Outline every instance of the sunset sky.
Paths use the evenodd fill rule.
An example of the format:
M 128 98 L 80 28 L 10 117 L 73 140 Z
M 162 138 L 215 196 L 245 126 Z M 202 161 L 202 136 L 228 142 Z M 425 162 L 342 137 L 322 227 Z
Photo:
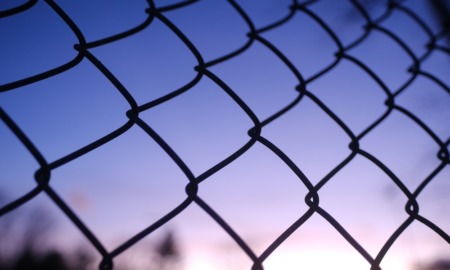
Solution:
M 126 125 L 130 103 L 87 57 L 68 70 L 51 77 L 10 89 L 9 84 L 68 63 L 77 57 L 78 37 L 46 2 L 40 1 L 28 10 L 0 19 L 0 68 L 0 107 L 16 124 L 50 164 Z M 174 209 L 186 199 L 187 176 L 161 147 L 138 124 L 133 126 L 117 138 L 51 171 L 50 186 L 84 223 L 109 252 Z M 348 58 L 356 58 L 372 70 L 392 95 L 413 76 L 407 70 L 413 63 L 411 56 L 392 37 L 380 30 L 374 30 L 358 45 L 345 51 L 347 57 L 316 79 L 312 78 L 335 61 L 339 46 L 320 24 L 304 11 L 297 11 L 289 21 L 260 35 L 284 55 L 307 82 L 307 89 L 341 120 L 356 137 L 387 112 L 387 93 L 368 73 Z M 258 257 L 290 226 L 309 210 L 305 200 L 308 189 L 295 173 L 270 149 L 261 142 L 255 142 L 248 150 L 232 162 L 200 183 L 198 194 L 245 242 Z M 138 116 L 169 145 L 196 178 L 250 142 L 248 132 L 254 125 L 253 118 L 214 81 L 203 75 L 194 86 L 176 97 L 141 112 Z M 409 217 L 404 209 L 408 199 L 391 178 L 370 160 L 358 154 L 319 190 L 320 205 L 374 258 L 392 234 Z M 188 84 L 197 76 L 195 55 L 163 21 L 155 17 L 146 28 L 124 39 L 88 49 L 128 91 L 138 106 L 154 101 Z M 291 110 L 262 128 L 261 136 L 282 151 L 301 171 L 314 186 L 351 154 L 349 135 L 310 97 L 304 96 Z M 444 143 L 450 138 L 450 54 L 436 49 L 427 55 L 428 33 L 406 12 L 395 9 L 378 25 L 401 40 L 417 58 L 424 56 L 420 70 L 438 79 L 445 87 L 424 75 L 417 76 L 395 100 L 395 104 L 413 113 Z M 243 53 L 207 68 L 242 100 L 261 123 L 295 100 L 300 95 L 296 88 L 300 82 L 293 72 L 262 42 L 256 40 Z M 388 167 L 411 193 L 442 163 L 437 157 L 440 147 L 420 126 L 399 110 L 393 110 L 387 118 L 360 140 L 360 147 Z M 185 270 L 250 269 L 252 262 L 222 227 L 194 202 L 185 210 L 116 259 L 124 258 L 157 240 L 167 231 L 173 231 L 179 242 Z M 266 269 L 330 269 L 330 262 L 337 269 L 369 269 L 370 265 L 338 232 L 326 219 L 315 213 L 263 262 Z M 186 36 L 207 64 L 246 45 L 250 28 L 242 17 L 228 1 L 200 1 L 181 8 L 162 12 L 163 16 Z M 147 19 L 147 1 L 84 1 L 54 1 L 76 24 L 88 44 L 135 27 Z M 36 187 L 34 174 L 41 166 L 4 122 L 0 123 L 0 206 L 6 205 Z M 382 269 L 410 269 L 412 265 L 438 258 L 450 258 L 450 245 L 422 222 L 414 221 L 391 247 L 381 263 Z M 344 48 L 363 36 L 365 20 L 350 2 L 326 0 L 308 6 L 336 35 Z M 449 190 L 450 168 L 448 162 L 419 195 L 420 214 L 449 234 L 450 228 Z M 43 191 L 17 210 L 44 208 L 55 221 L 49 243 L 67 248 L 80 244 L 91 244 Z M 237 1 L 257 30 L 288 16 L 291 1 L 266 0 L 257 2 Z M 420 17 L 434 36 L 440 29 L 439 22 L 426 0 L 404 2 L 405 7 Z M 387 8 L 383 5 L 373 4 L 366 9 L 372 19 L 381 17 Z M 0 11 L 12 8 L 15 2 L 0 4 Z M 168 5 L 173 1 L 155 1 L 156 8 Z M 436 44 L 448 48 L 447 38 L 440 38 Z

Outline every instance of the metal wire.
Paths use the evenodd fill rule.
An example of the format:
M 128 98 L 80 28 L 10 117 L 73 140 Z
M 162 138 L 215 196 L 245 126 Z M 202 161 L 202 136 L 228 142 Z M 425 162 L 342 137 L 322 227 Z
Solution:
M 421 77 L 432 81 L 447 94 L 450 94 L 450 87 L 429 71 L 422 69 L 422 65 L 434 50 L 449 55 L 450 49 L 442 44 L 449 29 L 443 24 L 442 32 L 434 33 L 418 14 L 404 5 L 405 1 L 389 1 L 386 10 L 378 18 L 373 18 L 362 4 L 355 0 L 349 2 L 365 21 L 363 34 L 346 46 L 331 28 L 312 8 L 318 1 L 292 1 L 284 18 L 266 26 L 257 28 L 244 9 L 234 0 L 227 1 L 248 26 L 248 35 L 242 37 L 242 47 L 207 62 L 191 40 L 170 20 L 165 16 L 167 12 L 195 5 L 197 1 L 186 1 L 158 8 L 152 0 L 148 0 L 147 17 L 142 23 L 128 30 L 99 40 L 87 41 L 78 26 L 55 1 L 46 0 L 47 5 L 61 18 L 61 24 L 66 24 L 75 35 L 78 41 L 74 46 L 76 56 L 71 60 L 59 66 L 19 80 L 9 82 L 0 86 L 0 92 L 14 91 L 24 86 L 45 80 L 74 68 L 83 60 L 89 60 L 117 90 L 130 107 L 124 114 L 129 119 L 114 131 L 57 160 L 48 161 L 35 145 L 32 137 L 27 136 L 14 120 L 13 116 L 0 107 L 0 118 L 41 166 L 35 173 L 36 187 L 1 208 L 0 217 L 33 200 L 38 194 L 45 193 L 86 237 L 102 257 L 99 269 L 113 269 L 114 258 L 152 233 L 182 212 L 192 204 L 196 204 L 217 223 L 253 262 L 252 270 L 263 269 L 263 263 L 278 247 L 315 214 L 320 215 L 371 265 L 371 269 L 381 269 L 380 264 L 392 246 L 411 224 L 421 223 L 450 244 L 450 235 L 420 213 L 417 197 L 439 173 L 450 165 L 449 145 L 450 136 L 445 140 L 440 139 L 433 130 L 414 113 L 396 103 L 396 98 L 408 90 L 412 82 Z M 109 252 L 97 237 L 81 220 L 52 187 L 52 171 L 69 163 L 127 133 L 133 127 L 140 128 L 157 143 L 181 170 L 187 178 L 186 197 L 180 204 L 157 221 Z M 309 191 L 304 200 L 309 209 L 304 213 L 271 244 L 260 254 L 256 254 L 237 232 L 211 207 L 197 194 L 203 182 L 208 181 L 209 177 L 228 166 L 256 144 L 262 144 L 287 165 Z M 198 176 L 194 174 L 173 148 L 146 122 L 139 115 L 189 91 L 198 84 L 203 77 L 209 78 L 233 100 L 251 120 L 254 126 L 248 130 L 249 140 L 233 153 Z M 383 171 L 406 197 L 405 212 L 408 216 L 389 238 L 374 257 L 329 213 L 320 204 L 320 189 L 332 181 L 334 176 L 358 156 L 366 159 Z M 91 49 L 127 38 L 147 28 L 157 20 L 173 32 L 195 58 L 195 75 L 188 83 L 162 97 L 139 104 L 130 92 L 113 73 L 95 55 Z M 283 115 L 289 114 L 296 106 L 306 99 L 310 100 L 344 131 L 349 139 L 350 154 L 315 185 L 308 178 L 297 164 L 273 142 L 262 136 L 262 130 Z M 212 71 L 212 67 L 239 57 L 256 43 L 264 46 L 285 65 L 298 81 L 297 96 L 284 107 L 265 119 L 260 120 L 255 113 L 225 81 Z M 361 147 L 359 142 L 388 119 L 394 112 L 399 113 L 411 120 L 432 139 L 439 150 L 436 156 L 440 163 L 420 184 L 415 190 L 411 190 L 382 161 Z M 308 87 L 311 83 L 320 79 L 344 61 L 354 64 L 374 81 L 385 95 L 385 112 L 357 134 Z M 283 27 L 301 12 L 315 21 L 336 46 L 335 58 L 323 69 L 309 77 L 305 77 L 297 66 L 274 44 L 265 38 L 263 34 Z M 372 32 L 383 35 L 397 44 L 410 57 L 410 66 L 405 67 L 405 73 L 409 74 L 408 78 L 398 89 L 390 89 L 380 76 L 361 60 L 352 55 L 352 50 L 367 42 Z M 399 13 L 406 15 L 420 27 L 428 37 L 425 53 L 417 56 L 403 39 L 384 26 L 383 22 Z M 20 6 L 0 12 L 0 18 L 14 16 L 33 8 L 37 1 L 28 1 Z

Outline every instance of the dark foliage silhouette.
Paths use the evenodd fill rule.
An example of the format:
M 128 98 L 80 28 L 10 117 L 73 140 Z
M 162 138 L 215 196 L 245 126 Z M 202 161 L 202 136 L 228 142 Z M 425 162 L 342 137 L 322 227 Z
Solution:
M 156 261 L 156 265 L 158 270 L 173 270 L 178 269 L 180 256 L 179 249 L 176 242 L 173 232 L 169 231 L 165 235 L 163 239 L 158 243 L 155 249 Z

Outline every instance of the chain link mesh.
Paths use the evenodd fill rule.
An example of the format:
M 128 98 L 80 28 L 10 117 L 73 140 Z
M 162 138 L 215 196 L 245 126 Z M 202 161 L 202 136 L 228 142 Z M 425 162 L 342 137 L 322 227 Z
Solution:
M 294 1 L 286 8 L 286 15 L 277 21 L 263 27 L 257 27 L 245 9 L 236 0 L 226 2 L 246 25 L 246 35 L 242 36 L 241 47 L 206 62 L 204 55 L 209 53 L 198 49 L 190 38 L 167 14 L 185 9 L 192 5 L 196 5 L 198 1 L 186 1 L 175 4 L 160 6 L 149 0 L 144 21 L 129 29 L 98 40 L 88 40 L 77 24 L 55 0 L 44 2 L 73 33 L 79 41 L 73 46 L 74 56 L 65 63 L 47 70 L 42 70 L 31 76 L 8 82 L 0 86 L 1 92 L 18 91 L 25 86 L 49 79 L 73 69 L 86 60 L 106 78 L 120 94 L 128 107 L 123 113 L 128 120 L 115 128 L 113 132 L 106 134 L 88 144 L 57 159 L 49 160 L 34 143 L 34 138 L 26 133 L 6 109 L 0 108 L 0 119 L 40 165 L 34 176 L 37 186 L 3 206 L 0 210 L 0 217 L 32 201 L 41 193 L 45 193 L 89 241 L 102 258 L 99 269 L 113 269 L 113 259 L 146 237 L 195 203 L 217 223 L 253 262 L 252 270 L 263 269 L 263 263 L 278 247 L 314 215 L 322 216 L 370 265 L 370 269 L 380 269 L 380 264 L 396 241 L 413 224 L 421 223 L 434 232 L 446 242 L 450 243 L 448 232 L 420 213 L 417 198 L 450 163 L 449 154 L 450 137 L 448 133 L 441 135 L 411 110 L 399 104 L 398 99 L 411 89 L 411 85 L 421 77 L 436 86 L 445 94 L 447 99 L 443 101 L 448 106 L 450 89 L 443 78 L 426 69 L 427 62 L 434 53 L 450 60 L 450 49 L 448 45 L 448 19 L 438 32 L 427 24 L 418 13 L 408 7 L 408 1 L 389 1 L 383 12 L 374 17 L 368 7 L 357 1 L 349 1 L 353 11 L 347 15 L 363 18 L 358 26 L 363 30 L 360 36 L 350 42 L 344 41 L 322 17 L 314 12 L 314 8 L 320 1 Z M 168 212 L 160 219 L 112 250 L 108 250 L 55 189 L 53 185 L 52 172 L 108 144 L 128 132 L 133 128 L 139 128 L 164 151 L 183 173 L 186 179 L 185 198 L 172 210 Z M 263 145 L 277 158 L 286 164 L 308 191 L 304 201 L 308 211 L 298 214 L 298 218 L 261 253 L 257 254 L 225 219 L 198 194 L 210 177 L 238 160 L 256 145 Z M 232 154 L 200 174 L 195 175 L 188 164 L 166 138 L 160 134 L 142 117 L 143 113 L 148 112 L 191 91 L 205 78 L 215 83 L 244 113 L 252 123 L 248 128 L 248 141 L 240 147 L 234 149 Z M 321 205 L 321 190 L 335 180 L 336 175 L 359 157 L 366 159 L 379 168 L 405 197 L 405 219 L 390 236 L 376 254 L 370 254 L 364 246 L 355 239 L 350 232 Z M 193 75 L 183 86 L 157 98 L 140 102 L 114 73 L 96 55 L 95 49 L 130 37 L 144 31 L 157 22 L 172 31 L 194 58 Z M 321 111 L 345 133 L 348 141 L 349 154 L 316 183 L 307 177 L 301 164 L 297 164 L 291 156 L 274 141 L 262 135 L 265 129 L 281 118 L 288 115 L 305 102 L 309 102 Z M 268 117 L 262 118 L 255 111 L 214 68 L 239 57 L 256 45 L 261 46 L 279 60 L 296 79 L 298 85 L 287 90 L 296 92 L 295 97 Z M 363 139 L 384 125 L 395 114 L 405 116 L 430 139 L 437 150 L 434 157 L 439 164 L 413 189 L 378 157 L 360 144 Z M 351 64 L 367 76 L 383 96 L 384 112 L 356 133 L 314 90 L 314 83 L 320 82 L 342 63 Z M 298 65 L 265 35 L 286 27 L 300 14 L 314 20 L 322 34 L 326 35 L 336 50 L 330 54 L 334 59 L 314 73 L 307 76 L 302 72 L 303 67 Z M 405 81 L 396 87 L 357 56 L 357 50 L 369 42 L 372 34 L 381 35 L 395 44 L 409 59 L 409 64 L 403 67 Z M 428 38 L 420 55 L 398 34 L 384 25 L 391 17 L 406 16 Z M 0 17 L 7 18 L 29 12 L 38 1 L 28 1 L 22 5 L 0 12 Z M 382 59 L 382 66 L 386 69 L 397 65 L 388 59 Z M 6 63 L 2 63 L 3 69 L 7 69 Z

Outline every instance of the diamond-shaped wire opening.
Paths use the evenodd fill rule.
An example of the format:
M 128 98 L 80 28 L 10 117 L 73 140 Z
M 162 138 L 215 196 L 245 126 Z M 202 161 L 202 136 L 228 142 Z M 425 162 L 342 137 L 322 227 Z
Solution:
M 73 48 L 73 44 L 78 43 L 76 37 L 72 31 L 50 7 L 44 1 L 39 1 L 35 5 L 22 13 L 0 19 L 0 34 L 2 37 L 2 48 L 0 51 L 0 58 L 5 59 L 1 61 L 0 85 L 11 83 L 28 77 L 43 73 L 63 65 L 69 62 L 77 56 L 77 52 Z M 21 33 L 28 33 L 26 36 Z M 9 55 L 14 55 L 13 59 Z M 40 23 L 43 21 L 47 23 Z
M 305 96 L 296 107 L 275 121 L 264 127 L 262 135 L 273 143 L 291 159 L 303 172 L 309 179 L 314 184 L 318 182 L 348 156 L 350 153 L 348 146 L 350 139 L 346 133 L 324 112 L 313 102 Z
M 436 157 L 439 150 L 439 145 L 419 126 L 413 121 L 401 113 L 394 111 L 390 116 L 365 137 L 361 142 L 361 148 L 373 155 L 393 172 L 411 192 L 432 172 L 441 161 Z
M 134 127 L 127 132 L 114 140 L 95 150 L 55 170 L 52 176 L 52 186 L 96 235 L 110 247 L 115 247 L 114 243 L 127 239 L 155 222 L 183 202 L 187 196 L 184 189 L 188 182 L 182 172 L 164 151 L 145 133 L 138 127 Z M 117 222 L 118 217 L 125 222 Z M 144 205 L 147 207 L 138 207 Z
M 16 91 L 9 91 L 3 94 L 0 103 L 8 113 L 14 115 L 14 120 L 42 153 L 48 162 L 61 158 L 103 137 L 124 125 L 127 121 L 125 113 L 130 107 L 114 86 L 97 70 L 87 61 L 82 61 L 79 65 L 64 73 L 31 85 L 27 85 Z M 29 108 L 24 110 L 16 104 Z
M 367 128 L 376 120 L 380 118 L 388 109 L 384 103 L 387 97 L 381 88 L 370 76 L 357 66 L 347 60 L 342 60 L 335 68 L 328 72 L 318 80 L 311 83 L 309 87 L 314 94 L 329 108 L 357 135 Z
M 439 139 L 443 142 L 450 136 L 450 125 L 448 124 L 450 121 L 450 96 L 437 83 L 426 77 L 420 76 L 403 92 L 396 99 L 396 103 L 400 106 L 412 112 L 429 128 L 434 132 Z
M 374 30 L 365 38 L 365 40 L 358 45 L 347 52 L 350 55 L 356 58 L 369 68 L 373 72 L 377 75 L 377 76 L 391 92 L 395 92 L 399 88 L 405 84 L 413 75 L 409 73 L 406 70 L 413 65 L 413 59 L 406 53 L 404 49 L 389 36 L 383 32 Z M 389 61 L 389 67 L 386 66 L 386 59 L 396 59 L 396 61 Z
M 157 19 L 154 19 L 147 28 L 129 37 L 101 46 L 89 50 L 106 66 L 131 94 L 138 104 L 142 104 L 152 101 L 168 94 L 186 85 L 194 79 L 197 75 L 192 67 L 198 65 L 195 58 L 183 42 L 165 25 Z
M 299 95 L 295 88 L 298 83 L 298 81 L 284 64 L 277 57 L 261 44 L 255 42 L 250 48 L 238 57 L 214 66 L 210 69 L 216 74 L 232 88 L 235 92 L 250 108 L 261 120 L 265 119 L 279 111 L 293 101 Z
M 182 9 L 174 10 L 167 14 L 167 18 L 179 28 L 201 53 L 206 62 L 220 57 L 240 48 L 246 43 L 248 39 L 245 35 L 249 32 L 249 28 L 243 19 L 230 3 L 225 1 L 220 2 L 201 1 L 189 5 Z
M 343 168 L 319 191 L 320 203 L 321 207 L 330 214 L 356 239 L 359 244 L 375 257 L 381 248 L 391 235 L 404 221 L 408 216 L 404 210 L 404 206 L 407 202 L 407 198 L 389 177 L 381 170 L 369 160 L 364 157 L 358 155 L 348 164 Z M 395 200 L 398 195 L 401 199 Z
M 250 139 L 246 133 L 253 125 L 250 119 L 240 107 L 217 85 L 205 77 L 193 88 L 179 96 L 140 114 L 141 118 L 159 134 L 173 149 L 196 175 L 203 173 L 235 152 L 247 143 Z
M 335 59 L 334 55 L 338 49 L 336 45 L 328 34 L 316 21 L 306 14 L 302 12 L 296 12 L 292 18 L 285 24 L 280 27 L 261 33 L 262 37 L 266 39 L 270 42 L 282 52 L 305 78 L 309 78 L 322 70 L 332 63 Z M 287 34 L 289 33 L 295 33 L 295 35 Z
M 288 166 L 273 153 L 263 145 L 256 144 L 240 158 L 206 180 L 200 186 L 200 197 L 214 209 L 245 239 L 259 239 L 257 246 L 250 245 L 256 253 L 261 253 L 266 248 L 294 222 L 310 208 L 303 202 L 307 192 L 307 188 Z

